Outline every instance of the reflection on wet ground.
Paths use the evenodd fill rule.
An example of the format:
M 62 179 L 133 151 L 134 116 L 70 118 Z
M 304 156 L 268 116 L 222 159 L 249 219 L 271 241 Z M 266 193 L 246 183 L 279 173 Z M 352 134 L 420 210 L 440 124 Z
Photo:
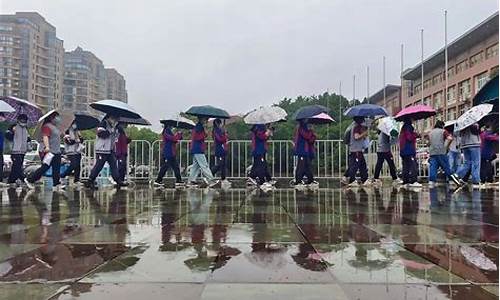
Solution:
M 138 187 L 132 190 L 67 191 L 62 193 L 3 190 L 0 195 L 0 299 L 207 299 L 496 299 L 498 295 L 498 190 L 461 190 L 455 193 L 444 187 L 412 191 L 385 186 L 381 188 L 361 188 L 353 190 L 321 189 L 315 192 L 301 192 L 289 189 L 280 189 L 267 193 L 243 189 L 219 190 L 153 190 L 147 187 Z

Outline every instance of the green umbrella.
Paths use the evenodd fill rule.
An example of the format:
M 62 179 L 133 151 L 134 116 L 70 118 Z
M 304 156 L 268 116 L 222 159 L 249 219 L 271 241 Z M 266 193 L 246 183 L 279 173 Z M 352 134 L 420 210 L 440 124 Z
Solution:
M 192 106 L 188 111 L 187 109 L 186 114 L 192 115 L 200 117 L 215 118 L 229 119 L 231 117 L 230 116 L 227 111 L 224 110 L 219 108 L 214 107 L 210 105 L 205 105 L 201 106 Z

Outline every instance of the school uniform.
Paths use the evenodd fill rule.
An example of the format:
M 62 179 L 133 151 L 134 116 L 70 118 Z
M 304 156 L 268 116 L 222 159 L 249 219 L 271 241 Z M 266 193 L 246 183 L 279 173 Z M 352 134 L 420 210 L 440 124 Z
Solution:
M 178 131 L 175 135 L 170 128 L 164 128 L 162 135 L 162 158 L 158 175 L 156 181 L 157 183 L 161 183 L 169 167 L 172 169 L 176 178 L 176 183 L 182 183 L 182 179 L 180 173 L 179 164 L 176 158 L 176 148 L 177 144 L 182 138 L 182 134 Z
M 295 183 L 297 184 L 301 183 L 304 176 L 306 177 L 305 184 L 309 184 L 314 181 L 314 177 L 312 171 L 312 163 L 311 163 L 315 156 L 315 149 L 314 144 L 316 140 L 316 136 L 312 130 L 307 127 L 307 124 L 300 124 L 296 130 L 295 134 L 294 143 L 294 154 L 297 158 L 297 166 L 295 174 Z
M 212 130 L 212 135 L 214 142 L 215 164 L 212 170 L 212 174 L 215 176 L 216 173 L 220 171 L 222 180 L 226 180 L 226 164 L 227 148 L 228 136 L 226 131 L 223 128 L 217 127 Z

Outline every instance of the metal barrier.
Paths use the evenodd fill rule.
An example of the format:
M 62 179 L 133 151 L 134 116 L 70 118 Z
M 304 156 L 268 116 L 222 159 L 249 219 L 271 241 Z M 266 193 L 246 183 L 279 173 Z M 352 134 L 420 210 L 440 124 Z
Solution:
M 149 180 L 156 177 L 162 162 L 162 152 L 160 139 L 151 143 L 145 140 L 134 140 L 129 144 L 128 157 L 128 178 L 132 180 Z M 317 140 L 316 145 L 316 156 L 313 162 L 313 170 L 317 178 L 341 178 L 347 167 L 348 151 L 342 140 Z M 269 143 L 267 159 L 269 166 L 269 170 L 273 178 L 293 178 L 296 164 L 296 159 L 293 153 L 293 142 L 289 140 L 271 140 Z M 251 140 L 233 140 L 228 143 L 228 151 L 226 165 L 228 178 L 246 178 L 248 170 L 252 163 L 251 148 Z M 191 163 L 190 141 L 182 140 L 177 145 L 177 157 L 182 174 L 186 176 L 188 167 Z M 82 178 L 88 177 L 95 161 L 94 140 L 86 140 L 82 161 Z M 367 162 L 369 174 L 373 174 L 377 158 L 376 151 L 377 145 L 376 141 L 372 141 L 368 150 L 365 155 Z M 417 156 L 420 176 L 427 176 L 427 159 Z M 206 141 L 206 153 L 210 165 L 214 164 L 213 149 L 213 141 Z M 394 162 L 399 170 L 401 167 L 401 161 L 398 152 L 398 145 L 393 145 Z M 387 165 L 385 163 L 381 173 L 381 177 L 389 176 Z M 170 169 L 165 177 L 174 177 Z M 100 175 L 106 177 L 110 175 L 105 171 Z

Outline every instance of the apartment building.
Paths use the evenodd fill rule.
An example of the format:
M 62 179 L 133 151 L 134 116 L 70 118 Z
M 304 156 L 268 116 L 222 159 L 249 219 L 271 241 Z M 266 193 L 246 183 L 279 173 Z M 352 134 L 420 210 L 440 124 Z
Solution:
M 119 100 L 127 103 L 128 97 L 126 87 L 126 82 L 123 76 L 116 70 L 112 68 L 106 68 L 106 98 L 108 99 Z
M 11 15 L 0 15 L 0 96 L 13 96 L 25 99 L 37 104 L 45 110 L 51 109 L 60 105 L 62 98 L 64 59 L 64 52 L 63 41 L 56 36 L 56 28 L 45 20 L 40 14 L 33 12 L 17 12 Z
M 106 98 L 106 72 L 102 61 L 95 55 L 91 52 L 85 50 L 78 46 L 76 49 L 65 53 L 64 58 L 64 62 L 65 66 L 64 70 L 63 97 L 63 109 L 70 109 L 76 111 L 89 111 L 88 104 Z
M 419 130 L 428 130 L 433 126 L 435 119 L 448 120 L 454 120 L 464 112 L 471 107 L 473 97 L 489 79 L 498 73 L 499 14 L 497 12 L 453 41 L 448 46 L 448 86 L 446 90 L 445 69 L 445 60 L 444 47 L 423 61 L 424 71 L 424 78 L 422 83 L 421 76 L 421 63 L 403 72 L 402 102 L 403 108 L 415 104 L 424 104 L 432 106 L 438 111 L 437 116 L 418 123 Z

